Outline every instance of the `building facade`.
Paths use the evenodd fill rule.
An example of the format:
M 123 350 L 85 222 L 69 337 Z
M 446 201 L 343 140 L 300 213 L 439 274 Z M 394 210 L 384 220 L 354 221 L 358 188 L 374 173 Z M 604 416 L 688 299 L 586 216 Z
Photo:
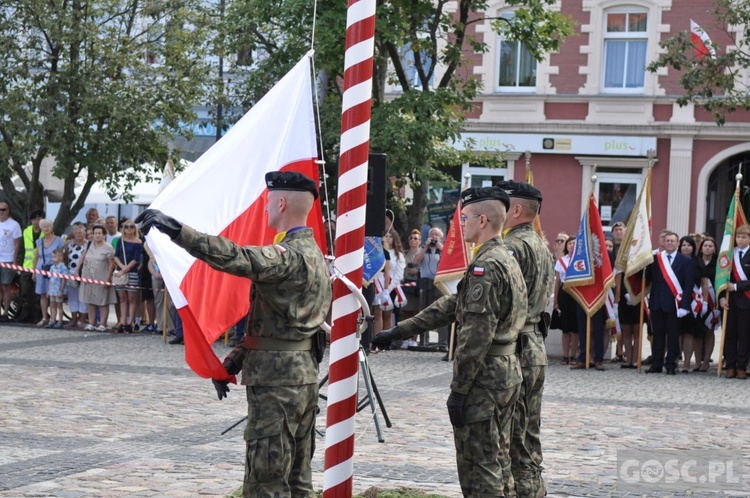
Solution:
M 486 54 L 471 54 L 473 75 L 482 80 L 484 89 L 463 136 L 473 139 L 476 148 L 487 150 L 508 150 L 506 170 L 484 170 L 465 165 L 464 172 L 472 175 L 472 186 L 504 178 L 524 180 L 526 164 L 525 150 L 532 152 L 529 163 L 545 199 L 542 214 L 542 225 L 548 235 L 563 231 L 574 235 L 592 185 L 591 177 L 595 167 L 598 181 L 594 186 L 605 228 L 629 215 L 649 166 L 649 150 L 653 151 L 653 178 L 652 203 L 654 232 L 666 227 L 680 234 L 696 231 L 719 235 L 735 185 L 734 176 L 742 168 L 747 186 L 750 173 L 743 165 L 750 165 L 750 113 L 738 112 L 727 116 L 725 126 L 717 126 L 710 114 L 691 105 L 682 108 L 674 102 L 682 92 L 677 71 L 666 69 L 655 74 L 645 71 L 645 65 L 657 59 L 660 49 L 659 42 L 690 28 L 691 19 L 701 26 L 717 45 L 731 50 L 743 33 L 738 29 L 725 31 L 713 17 L 711 0 L 560 0 L 554 8 L 575 21 L 575 34 L 565 41 L 559 53 L 550 54 L 543 62 L 536 63 L 521 44 L 505 40 L 493 31 L 488 21 L 471 24 L 472 32 L 491 47 Z M 512 9 L 502 1 L 491 1 L 486 17 L 512 16 Z

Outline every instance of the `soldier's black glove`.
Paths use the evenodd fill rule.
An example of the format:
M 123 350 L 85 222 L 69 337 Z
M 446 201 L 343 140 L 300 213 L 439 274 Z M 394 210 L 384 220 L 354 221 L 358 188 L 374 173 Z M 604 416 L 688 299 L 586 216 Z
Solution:
M 236 375 L 242 371 L 242 365 L 238 361 L 237 365 L 233 360 L 231 355 L 224 360 L 223 365 L 228 374 L 232 375 Z
M 227 397 L 227 394 L 231 391 L 228 387 L 229 381 L 220 381 L 212 378 L 212 382 L 216 390 L 219 401 Z
M 388 346 L 395 340 L 399 340 L 403 338 L 402 334 L 398 325 L 397 325 L 389 329 L 384 330 L 379 333 L 371 340 L 371 344 L 375 346 Z
M 452 425 L 457 427 L 461 427 L 465 425 L 463 414 L 463 409 L 465 402 L 466 396 L 465 394 L 457 393 L 452 391 L 447 400 L 447 406 L 450 420 Z
M 157 228 L 163 233 L 167 235 L 172 239 L 178 237 L 182 229 L 182 223 L 166 215 L 159 210 L 151 209 L 146 209 L 135 219 L 135 223 L 139 224 L 142 232 L 145 235 L 149 232 L 151 228 Z

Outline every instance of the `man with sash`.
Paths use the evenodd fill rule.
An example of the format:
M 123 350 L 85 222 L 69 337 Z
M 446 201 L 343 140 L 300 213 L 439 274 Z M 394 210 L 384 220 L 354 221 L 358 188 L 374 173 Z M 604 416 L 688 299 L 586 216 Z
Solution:
M 654 262 L 648 267 L 647 276 L 651 282 L 651 289 L 649 305 L 653 335 L 652 354 L 654 363 L 645 373 L 660 373 L 665 366 L 667 374 L 672 375 L 676 373 L 678 359 L 680 354 L 679 339 L 679 319 L 691 312 L 692 291 L 694 280 L 694 264 L 692 259 L 678 251 L 678 235 L 670 231 L 664 234 L 664 250 L 654 255 Z M 665 343 L 667 351 L 666 360 L 664 355 Z
M 747 277 L 750 273 L 750 225 L 744 225 L 737 228 L 735 234 L 736 245 L 734 249 L 734 259 L 732 273 L 727 288 L 729 292 L 729 300 L 724 295 L 720 299 L 721 308 L 728 309 L 725 344 L 723 353 L 726 363 L 726 379 L 734 378 L 743 379 L 747 377 L 746 370 L 750 356 L 750 282 Z

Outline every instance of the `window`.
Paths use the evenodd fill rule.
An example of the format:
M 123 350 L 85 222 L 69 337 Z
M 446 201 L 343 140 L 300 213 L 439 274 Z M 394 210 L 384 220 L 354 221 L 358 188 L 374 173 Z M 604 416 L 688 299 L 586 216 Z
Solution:
M 422 85 L 416 65 L 415 60 L 415 54 L 411 47 L 411 43 L 407 42 L 401 47 L 401 63 L 407 79 L 412 89 L 422 89 Z M 434 71 L 430 74 L 432 69 L 433 61 L 426 51 L 421 51 L 421 60 L 423 67 L 424 73 L 429 76 L 429 85 L 431 88 L 434 84 Z M 403 91 L 400 84 L 397 81 L 396 87 L 398 91 Z M 426 35 L 420 34 L 420 37 L 426 37 Z
M 502 91 L 529 91 L 536 86 L 537 61 L 532 56 L 525 45 L 517 41 L 506 39 L 506 37 L 501 31 L 499 39 L 498 50 L 499 57 L 497 90 Z M 512 22 L 514 15 L 513 13 L 504 13 L 500 16 Z
M 616 11 L 605 14 L 606 29 L 604 35 L 604 91 L 611 91 L 620 93 L 641 92 L 644 88 L 648 30 L 648 14 L 644 12 L 620 12 Z

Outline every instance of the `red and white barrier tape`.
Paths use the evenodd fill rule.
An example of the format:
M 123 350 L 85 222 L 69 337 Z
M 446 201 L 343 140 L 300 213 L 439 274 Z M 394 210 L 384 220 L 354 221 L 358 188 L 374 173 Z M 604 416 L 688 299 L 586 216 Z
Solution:
M 27 268 L 19 265 L 8 263 L 0 263 L 0 267 L 29 273 L 38 274 L 47 277 L 53 277 L 62 278 L 68 280 L 76 281 L 93 284 L 109 286 L 126 287 L 136 289 L 150 289 L 145 287 L 132 286 L 128 285 L 117 285 L 112 282 L 70 275 L 31 268 Z M 164 291 L 164 289 L 151 289 L 154 291 Z

